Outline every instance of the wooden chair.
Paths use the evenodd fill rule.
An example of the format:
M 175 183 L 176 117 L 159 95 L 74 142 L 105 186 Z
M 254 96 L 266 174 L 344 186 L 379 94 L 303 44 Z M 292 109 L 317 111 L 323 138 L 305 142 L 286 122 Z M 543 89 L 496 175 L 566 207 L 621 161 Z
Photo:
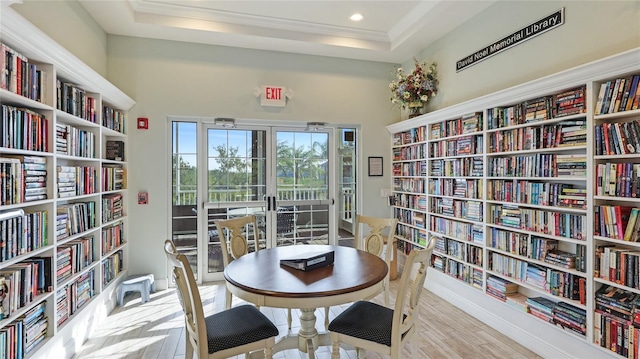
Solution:
M 222 250 L 223 262 L 225 269 L 231 261 L 249 253 L 250 247 L 250 243 L 248 239 L 249 230 L 248 226 L 250 223 L 253 227 L 254 247 L 256 252 L 260 249 L 259 242 L 259 232 L 257 224 L 257 220 L 255 215 L 248 215 L 248 216 L 224 220 L 215 220 Z M 225 304 L 227 309 L 231 308 L 232 300 L 232 293 L 226 288 L 225 297 Z M 292 316 L 291 309 L 288 309 L 287 321 L 289 330 L 292 324 Z
M 366 251 L 384 259 L 389 269 L 383 283 L 384 297 L 384 302 L 385 306 L 389 306 L 389 283 L 391 262 L 393 251 L 394 236 L 396 231 L 398 220 L 395 218 L 383 218 L 368 216 L 357 214 L 355 224 L 354 242 L 353 244 L 354 248 Z M 328 328 L 329 322 L 329 308 L 325 306 L 325 328 Z M 384 231 L 387 231 L 385 236 Z
M 225 269 L 231 261 L 249 253 L 251 246 L 249 239 L 249 230 L 253 231 L 253 247 L 256 252 L 260 249 L 257 222 L 255 214 L 242 217 L 225 220 L 216 220 L 215 222 L 220 240 L 220 245 L 222 249 L 223 264 Z M 227 302 L 225 304 L 227 309 L 231 308 L 232 300 L 232 295 L 227 288 L 225 297 Z M 249 228 L 249 224 L 254 227 Z
M 193 273 L 186 257 L 178 253 L 175 246 L 171 240 L 166 240 L 164 248 L 167 257 L 173 268 L 173 274 L 177 288 L 178 297 L 185 315 L 186 354 L 185 358 L 192 359 L 195 352 L 197 358 L 226 358 L 243 354 L 248 358 L 250 352 L 259 350 L 264 351 L 264 358 L 272 359 L 275 338 L 278 334 L 278 330 L 272 322 L 254 306 L 248 305 L 242 305 L 205 317 L 199 292 Z
M 340 343 L 350 344 L 357 348 L 358 358 L 363 358 L 366 349 L 387 355 L 394 359 L 401 358 L 402 349 L 406 343 L 415 333 L 419 315 L 419 303 L 432 253 L 435 245 L 435 239 L 431 239 L 426 249 L 415 249 L 410 252 L 400 279 L 396 300 L 393 309 L 367 301 L 358 301 L 332 320 L 328 328 L 332 341 L 332 359 L 340 359 Z M 419 358 L 417 340 L 411 340 L 411 357 Z M 419 264 L 418 270 L 414 270 L 414 264 Z
M 394 238 L 396 231 L 398 219 L 394 218 L 383 218 L 367 216 L 357 214 L 355 224 L 354 247 L 358 249 L 363 250 L 376 255 L 384 259 L 389 269 L 391 268 L 391 262 L 393 254 L 393 250 Z M 384 302 L 385 306 L 389 306 L 389 280 L 391 270 L 389 270 L 383 284 L 384 290 Z M 386 235 L 382 232 L 386 231 Z

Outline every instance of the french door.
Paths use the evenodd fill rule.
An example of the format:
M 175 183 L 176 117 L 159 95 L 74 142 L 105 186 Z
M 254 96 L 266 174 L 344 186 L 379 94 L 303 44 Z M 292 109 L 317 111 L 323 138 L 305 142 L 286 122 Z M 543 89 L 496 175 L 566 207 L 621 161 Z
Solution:
M 336 243 L 336 219 L 333 190 L 335 183 L 331 174 L 334 165 L 330 160 L 333 151 L 331 145 L 332 129 L 310 131 L 297 127 L 241 126 L 225 127 L 212 124 L 203 124 L 202 139 L 199 153 L 207 155 L 198 157 L 200 162 L 199 180 L 203 214 L 197 217 L 207 251 L 200 251 L 203 265 L 202 280 L 220 280 L 223 269 L 219 234 L 215 225 L 215 219 L 225 219 L 254 214 L 257 218 L 258 228 L 246 228 L 248 235 L 259 237 L 259 245 L 263 248 L 287 245 Z

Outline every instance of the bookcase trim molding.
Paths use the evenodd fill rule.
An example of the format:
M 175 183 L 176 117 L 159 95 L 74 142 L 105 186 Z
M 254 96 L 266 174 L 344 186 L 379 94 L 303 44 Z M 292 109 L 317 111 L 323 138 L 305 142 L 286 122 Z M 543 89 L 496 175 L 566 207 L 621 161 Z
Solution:
M 459 117 L 465 114 L 475 112 L 479 109 L 486 108 L 496 105 L 504 105 L 510 103 L 518 103 L 536 96 L 536 94 L 549 94 L 599 79 L 620 76 L 635 70 L 640 58 L 640 47 L 627 51 L 537 79 L 457 104 L 416 117 L 387 126 L 387 130 L 391 134 L 403 131 L 426 124 L 437 122 L 443 119 Z

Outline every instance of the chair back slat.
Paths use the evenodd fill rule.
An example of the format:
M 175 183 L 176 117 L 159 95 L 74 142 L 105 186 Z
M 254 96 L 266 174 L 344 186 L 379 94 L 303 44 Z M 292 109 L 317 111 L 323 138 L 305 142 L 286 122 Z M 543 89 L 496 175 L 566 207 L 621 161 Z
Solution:
M 395 218 L 381 218 L 361 215 L 357 214 L 356 216 L 354 240 L 354 247 L 382 257 L 383 248 L 385 243 L 393 243 L 393 239 L 396 229 L 398 220 Z M 392 245 L 388 245 L 385 254 L 385 259 L 390 258 Z M 385 236 L 383 231 L 387 231 Z
M 172 272 L 176 284 L 178 297 L 183 310 L 185 314 L 185 324 L 186 330 L 190 333 L 186 337 L 191 341 L 194 348 L 197 348 L 198 357 L 205 357 L 208 353 L 206 327 L 204 321 L 204 316 L 200 294 L 190 265 L 185 255 L 179 253 L 171 240 L 166 240 L 164 248 L 166 256 L 173 268 Z
M 215 220 L 223 256 L 223 263 L 225 267 L 234 259 L 236 259 L 248 253 L 250 249 L 249 231 L 250 231 L 249 225 L 252 225 L 254 247 L 256 251 L 259 250 L 259 237 L 256 217 L 254 214 L 242 217 L 225 220 Z

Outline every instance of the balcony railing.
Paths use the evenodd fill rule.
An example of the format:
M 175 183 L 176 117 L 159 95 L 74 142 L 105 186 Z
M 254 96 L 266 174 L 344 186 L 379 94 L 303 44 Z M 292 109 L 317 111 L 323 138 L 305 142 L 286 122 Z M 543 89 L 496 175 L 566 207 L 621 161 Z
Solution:
M 328 199 L 327 187 L 283 188 L 279 185 L 278 192 L 278 200 L 311 200 Z M 257 200 L 255 194 L 241 189 L 217 188 L 208 190 L 208 202 L 244 202 Z M 194 186 L 174 186 L 173 191 L 174 195 L 173 200 L 173 205 L 195 205 L 197 201 L 197 192 Z

